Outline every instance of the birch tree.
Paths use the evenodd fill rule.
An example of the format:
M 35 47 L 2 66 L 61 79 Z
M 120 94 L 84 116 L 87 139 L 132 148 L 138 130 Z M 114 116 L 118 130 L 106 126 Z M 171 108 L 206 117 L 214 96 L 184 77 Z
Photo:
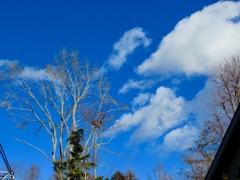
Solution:
M 109 127 L 114 115 L 127 107 L 118 104 L 109 94 L 109 82 L 98 71 L 97 66 L 90 66 L 89 62 L 79 60 L 77 51 L 68 53 L 66 50 L 62 50 L 59 55 L 55 56 L 54 65 L 47 65 L 45 69 L 38 69 L 19 65 L 16 61 L 1 67 L 0 76 L 1 83 L 5 93 L 0 102 L 0 106 L 4 108 L 9 112 L 12 117 L 17 118 L 18 126 L 24 128 L 28 126 L 33 127 L 36 134 L 42 129 L 49 135 L 51 147 L 51 152 L 46 152 L 40 147 L 36 146 L 32 143 L 21 139 L 15 139 L 31 146 L 39 151 L 53 164 L 59 160 L 69 159 L 69 152 L 71 146 L 65 141 L 71 134 L 71 132 L 81 128 L 85 130 L 84 154 L 88 154 L 92 149 L 94 153 L 94 160 L 95 164 L 98 150 L 107 142 L 103 142 L 102 134 Z M 96 168 L 95 175 L 96 177 Z
M 175 173 L 171 173 L 173 174 L 169 175 L 165 168 L 163 164 L 159 163 L 155 165 L 153 170 L 154 174 L 156 180 L 173 180 L 175 179 L 174 176 Z
M 199 134 L 198 138 L 195 142 L 195 146 L 189 149 L 182 157 L 184 162 L 189 168 L 189 170 L 185 171 L 186 177 L 190 179 L 204 179 L 207 172 L 218 149 L 232 118 L 235 113 L 240 101 L 240 57 L 236 55 L 229 58 L 223 63 L 216 66 L 215 67 L 210 75 L 210 80 L 213 84 L 213 88 L 210 96 L 210 100 L 211 101 L 207 102 L 209 108 L 210 120 L 205 120 L 204 125 Z

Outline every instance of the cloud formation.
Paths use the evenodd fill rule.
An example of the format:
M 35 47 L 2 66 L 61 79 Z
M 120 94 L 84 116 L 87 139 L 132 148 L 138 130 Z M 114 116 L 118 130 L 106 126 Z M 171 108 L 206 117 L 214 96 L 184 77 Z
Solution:
M 161 149 L 161 152 L 176 152 L 183 151 L 187 149 L 192 146 L 194 142 L 193 142 L 197 136 L 198 131 L 196 127 L 192 126 L 185 125 L 184 127 L 178 128 L 171 131 L 165 136 L 163 142 L 158 148 L 159 149 Z
M 37 69 L 33 67 L 29 67 L 28 66 L 24 67 L 19 75 L 19 78 L 29 79 L 42 80 L 49 80 L 49 76 L 51 76 L 47 73 L 46 69 Z M 2 66 L 6 66 L 17 65 L 18 67 L 18 61 L 16 60 L 12 60 L 0 59 L 0 67 Z
M 49 80 L 50 76 L 49 78 L 50 75 L 47 73 L 46 69 L 38 69 L 31 67 L 24 67 L 23 71 L 21 73 L 20 77 L 23 78 L 28 79 L 43 80 Z
M 152 75 L 159 75 L 164 76 L 175 75 L 179 73 L 184 74 L 188 76 L 196 74 L 206 74 L 215 64 L 224 60 L 224 58 L 238 51 L 240 46 L 240 38 L 239 34 L 240 30 L 240 24 L 239 20 L 240 12 L 240 2 L 224 1 L 219 2 L 204 8 L 202 11 L 196 12 L 189 17 L 181 20 L 175 27 L 173 31 L 163 38 L 156 52 L 152 53 L 150 57 L 137 67 L 137 73 L 147 76 Z
M 150 94 L 139 94 L 139 96 L 134 99 L 133 103 L 135 107 L 131 113 L 127 113 L 123 115 L 120 119 L 118 119 L 113 127 L 110 135 L 119 133 L 121 131 L 128 131 L 132 129 L 132 128 L 136 128 L 131 136 L 130 135 L 129 144 L 136 144 L 148 141 L 159 137 L 168 130 L 177 126 L 181 124 L 186 118 L 184 112 L 182 108 L 185 102 L 182 97 L 176 97 L 175 93 L 171 89 L 160 86 L 156 91 L 156 95 Z M 136 105 L 140 105 L 137 109 Z M 120 129 L 115 127 L 121 127 Z
M 134 50 L 138 47 L 142 45 L 145 47 L 147 47 L 150 45 L 151 41 L 151 39 L 147 38 L 145 33 L 142 28 L 138 27 L 136 27 L 124 33 L 124 34 L 119 40 L 119 41 L 114 44 L 113 48 L 113 52 L 110 56 L 106 63 L 103 66 L 100 71 L 103 72 L 107 71 L 109 69 L 114 70 L 118 70 L 127 60 L 127 56 L 134 52 Z
M 146 90 L 144 89 L 151 88 L 156 82 L 156 81 L 149 79 L 145 79 L 137 81 L 138 80 L 129 79 L 122 87 L 119 91 L 119 93 L 124 94 L 126 93 L 131 89 Z
M 158 77 L 162 80 L 166 77 L 172 77 L 176 78 L 174 88 L 178 89 L 179 77 L 183 75 L 189 76 L 202 75 L 206 76 L 216 64 L 223 62 L 226 58 L 239 51 L 240 43 L 240 37 L 238 34 L 240 31 L 240 2 L 225 1 L 224 0 L 204 8 L 200 11 L 194 13 L 178 22 L 174 29 L 166 36 L 162 39 L 157 50 L 147 59 L 137 67 L 136 71 L 140 78 L 143 75 L 149 79 L 153 77 Z M 129 132 L 130 134 L 128 145 L 140 144 L 146 142 L 162 142 L 155 147 L 165 152 L 170 152 L 183 151 L 191 146 L 199 131 L 195 126 L 196 124 L 201 125 L 203 119 L 207 119 L 206 101 L 207 103 L 212 84 L 207 80 L 202 90 L 196 94 L 192 100 L 187 101 L 181 96 L 177 96 L 174 90 L 161 86 L 157 89 L 155 94 L 149 93 L 139 93 L 132 101 L 132 112 L 126 113 L 116 121 L 112 128 L 112 132 L 107 135 L 116 134 L 122 132 Z M 145 79 L 141 80 L 137 80 L 129 79 L 118 92 L 123 94 L 132 89 L 144 90 L 153 87 L 154 83 Z M 125 61 L 117 61 L 119 65 L 112 63 L 113 69 L 120 68 Z
M 147 104 L 145 103 L 148 103 L 151 97 L 151 94 L 149 93 L 139 93 L 138 96 L 133 99 L 132 103 L 132 107 L 134 107 L 134 109 L 137 108 L 139 108 L 145 105 Z
M 18 61 L 14 60 L 0 59 L 0 66 L 8 66 L 14 64 L 18 64 Z

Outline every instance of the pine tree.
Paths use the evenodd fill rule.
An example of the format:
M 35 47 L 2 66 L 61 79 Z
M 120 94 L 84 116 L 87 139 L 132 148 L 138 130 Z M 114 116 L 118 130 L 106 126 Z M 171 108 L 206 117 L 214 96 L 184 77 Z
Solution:
M 67 139 L 71 147 L 72 145 L 72 149 L 70 152 L 71 158 L 65 161 L 57 161 L 54 168 L 57 173 L 60 174 L 64 174 L 63 177 L 59 177 L 59 179 L 77 180 L 84 179 L 88 176 L 88 171 L 96 165 L 92 162 L 88 162 L 88 160 L 90 156 L 90 154 L 89 154 L 82 156 L 83 151 L 84 151 L 82 146 L 79 142 L 83 141 L 84 131 L 83 129 L 80 129 L 76 131 L 72 131 L 72 132 L 71 136 Z

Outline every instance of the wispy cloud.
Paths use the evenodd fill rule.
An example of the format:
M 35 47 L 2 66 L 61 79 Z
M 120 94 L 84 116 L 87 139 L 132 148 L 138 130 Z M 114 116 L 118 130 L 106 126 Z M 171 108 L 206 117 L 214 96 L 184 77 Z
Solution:
M 187 74 L 185 75 L 203 74 L 207 73 L 214 65 L 230 55 L 230 54 L 238 51 L 240 46 L 240 38 L 239 34 L 240 30 L 240 22 L 235 20 L 240 16 L 240 2 L 226 1 L 221 1 L 203 9 L 180 21 L 175 27 L 173 31 L 163 38 L 156 52 L 152 53 L 151 56 L 138 66 L 137 71 L 139 74 L 148 75 L 162 75 L 166 76 L 173 75 L 180 73 Z
M 134 109 L 139 108 L 147 104 L 149 101 L 151 97 L 151 94 L 149 93 L 139 93 L 137 97 L 134 98 L 132 102 L 132 106 Z
M 8 66 L 14 64 L 18 64 L 18 61 L 16 60 L 10 60 L 4 59 L 0 59 L 0 66 Z
M 43 80 L 47 80 L 49 79 L 49 75 L 46 70 L 47 69 L 38 69 L 31 67 L 25 67 L 21 73 L 20 77 L 23 78 L 28 79 Z
M 150 88 L 157 82 L 151 79 L 145 79 L 137 81 L 138 80 L 129 79 L 122 87 L 119 91 L 119 93 L 124 94 L 130 90 L 130 89 L 134 89 L 143 90 Z
M 150 45 L 151 41 L 151 39 L 147 38 L 145 33 L 142 28 L 138 27 L 136 27 L 124 33 L 124 34 L 119 40 L 119 41 L 114 44 L 113 48 L 113 52 L 110 56 L 106 63 L 103 66 L 100 71 L 103 72 L 104 72 L 110 69 L 113 70 L 118 70 L 127 60 L 127 56 L 134 52 L 134 50 L 138 47 L 142 45 L 145 47 L 147 47 Z
M 31 67 L 25 66 L 27 67 L 23 67 L 21 73 L 19 74 L 19 78 L 30 79 L 41 80 L 45 80 L 49 79 L 49 75 L 46 70 L 47 69 L 37 69 L 33 67 Z M 0 59 L 0 67 L 3 66 L 19 65 L 17 64 L 20 63 L 16 60 L 10 60 L 4 59 Z

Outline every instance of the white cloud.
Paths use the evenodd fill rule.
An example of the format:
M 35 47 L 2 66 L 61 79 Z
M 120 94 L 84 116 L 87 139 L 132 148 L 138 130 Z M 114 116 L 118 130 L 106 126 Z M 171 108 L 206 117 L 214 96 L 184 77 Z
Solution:
M 24 67 L 22 71 L 21 70 L 21 74 L 19 74 L 19 78 L 33 79 L 38 80 L 45 80 L 49 79 L 49 75 L 46 71 L 46 69 L 37 69 L 33 67 L 26 67 L 28 66 Z M 3 66 L 5 66 L 18 65 L 18 61 L 16 60 L 10 60 L 4 59 L 0 59 L 0 67 Z
M 156 81 L 149 79 L 145 79 L 138 81 L 132 80 L 134 79 L 129 79 L 122 87 L 119 91 L 119 93 L 124 94 L 130 90 L 131 89 L 135 89 L 144 90 L 148 88 L 151 88 L 156 82 Z
M 21 76 L 19 77 L 28 79 L 43 80 L 47 80 L 49 79 L 49 75 L 46 71 L 46 69 L 39 69 L 39 70 L 32 67 L 25 67 L 21 73 Z
M 147 101 L 148 103 L 151 97 L 151 94 L 149 93 L 139 93 L 137 97 L 134 98 L 132 102 L 132 106 L 135 108 L 136 107 L 143 107 L 141 106 L 146 105 Z
M 107 71 L 109 67 L 111 69 L 118 70 L 127 60 L 127 56 L 133 52 L 138 46 L 142 45 L 145 47 L 149 46 L 151 42 L 151 39 L 147 38 L 145 33 L 142 28 L 136 27 L 124 33 L 123 37 L 120 38 L 119 41 L 114 44 L 113 48 L 113 52 L 110 56 L 106 64 L 104 64 L 100 71 L 103 72 Z
M 217 63 L 224 60 L 224 58 L 238 51 L 240 46 L 240 38 L 239 34 L 240 30 L 240 22 L 233 22 L 232 19 L 240 16 L 240 2 L 224 1 L 219 2 L 204 8 L 202 11 L 196 12 L 189 17 L 182 20 L 175 26 L 174 30 L 164 37 L 160 44 L 158 49 L 147 59 L 140 65 L 138 66 L 137 71 L 139 74 L 150 75 L 162 75 L 167 76 L 179 73 L 183 73 L 187 75 L 202 74 L 206 73 Z
M 18 64 L 18 61 L 14 60 L 12 60 L 0 59 L 0 66 L 8 66 L 14 64 Z
M 163 38 L 157 50 L 137 68 L 137 73 L 148 76 L 152 75 L 169 76 L 174 75 L 174 77 L 184 74 L 188 76 L 197 75 L 207 75 L 213 66 L 223 61 L 231 55 L 239 51 L 240 43 L 240 37 L 238 34 L 240 31 L 240 20 L 235 17 L 240 17 L 240 2 L 221 1 L 203 9 L 180 21 L 176 26 L 173 31 Z M 128 131 L 130 134 L 129 140 L 127 144 L 132 145 L 154 140 L 158 141 L 158 138 L 163 138 L 163 143 L 157 146 L 166 152 L 182 151 L 190 147 L 197 135 L 198 130 L 195 126 L 196 124 L 201 125 L 201 121 L 207 117 L 207 113 L 206 102 L 212 85 L 207 81 L 204 88 L 190 101 L 185 101 L 183 97 L 177 96 L 174 91 L 169 88 L 163 87 L 159 87 L 155 94 L 145 93 L 141 93 L 132 100 L 132 112 L 125 114 L 117 120 L 112 129 L 112 134 L 116 134 L 122 131 Z M 123 85 L 119 92 L 124 94 L 132 88 L 143 90 L 154 85 L 152 84 L 147 85 L 147 80 L 136 81 L 131 79 Z M 112 64 L 114 69 L 118 69 L 125 61 L 119 61 L 120 66 Z M 175 86 L 179 83 L 178 79 L 175 79 Z M 184 122 L 187 125 L 183 126 Z
M 135 144 L 143 142 L 157 138 L 163 135 L 164 132 L 181 124 L 186 118 L 184 112 L 182 108 L 185 102 L 182 97 L 176 97 L 175 93 L 171 89 L 164 87 L 159 87 L 157 90 L 155 95 L 151 95 L 147 94 L 145 100 L 139 101 L 144 95 L 140 95 L 137 100 L 136 98 L 132 104 L 143 103 L 143 101 L 146 105 L 136 110 L 133 110 L 133 112 L 124 114 L 120 119 L 118 119 L 112 128 L 112 131 L 110 135 L 118 133 L 121 131 L 128 131 L 133 128 L 137 128 L 130 137 L 129 142 L 131 144 Z M 147 103 L 146 99 L 150 99 Z M 115 128 L 120 127 L 122 128 Z
M 192 146 L 194 142 L 193 142 L 197 136 L 198 131 L 196 127 L 185 125 L 184 127 L 178 128 L 171 131 L 167 134 L 166 135 L 164 138 L 163 144 L 159 146 L 159 149 L 161 149 L 161 151 L 170 152 L 176 152 L 183 151 L 187 149 Z

